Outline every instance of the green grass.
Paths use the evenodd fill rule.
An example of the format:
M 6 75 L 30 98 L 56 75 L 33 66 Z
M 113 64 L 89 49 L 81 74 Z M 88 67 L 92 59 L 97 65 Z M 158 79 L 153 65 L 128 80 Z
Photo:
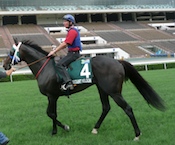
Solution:
M 150 144 L 151 145 L 174 145 L 175 125 L 175 118 L 174 114 L 175 100 L 175 89 L 174 85 L 175 81 L 174 76 L 175 69 L 169 69 L 167 70 L 162 70 L 146 71 L 140 72 L 141 74 L 151 85 L 165 101 L 168 109 L 164 112 L 161 112 L 147 105 L 143 98 L 134 87 L 131 82 L 124 83 L 123 91 L 123 95 L 125 99 L 132 107 L 139 126 L 142 132 L 142 135 L 139 142 L 131 141 L 134 137 L 134 132 L 129 119 L 121 109 L 110 99 L 111 109 L 99 130 L 99 135 L 94 135 L 90 133 L 101 112 L 101 105 L 97 90 L 95 86 L 89 88 L 82 92 L 72 95 L 69 100 L 68 98 L 63 96 L 58 101 L 58 118 L 61 122 L 70 126 L 70 132 L 67 132 L 58 127 L 58 134 L 54 136 L 51 136 L 52 123 L 46 114 L 47 102 L 47 98 L 40 94 L 36 80 L 28 81 L 21 81 L 10 83 L 8 82 L 0 83 L 0 127 L 1 125 L 0 131 L 4 132 L 10 139 L 9 145 L 76 145 L 146 145 Z

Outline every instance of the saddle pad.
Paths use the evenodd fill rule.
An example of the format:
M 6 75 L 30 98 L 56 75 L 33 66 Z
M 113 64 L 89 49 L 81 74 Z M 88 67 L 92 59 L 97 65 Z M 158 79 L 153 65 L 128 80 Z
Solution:
M 90 58 L 82 58 L 78 59 L 70 64 L 68 68 L 68 72 L 73 82 L 73 84 L 91 83 L 92 83 L 92 71 L 91 67 Z

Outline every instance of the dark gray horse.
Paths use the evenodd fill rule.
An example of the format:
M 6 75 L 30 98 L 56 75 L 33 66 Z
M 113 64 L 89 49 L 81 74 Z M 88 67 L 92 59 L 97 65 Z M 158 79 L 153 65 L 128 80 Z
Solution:
M 124 99 L 121 93 L 122 89 L 123 82 L 129 78 L 135 86 L 147 102 L 147 103 L 160 110 L 164 110 L 165 108 L 163 101 L 159 96 L 154 90 L 144 79 L 130 63 L 122 60 L 118 61 L 108 57 L 102 56 L 97 56 L 92 58 L 90 62 L 91 64 L 93 76 L 93 83 L 80 84 L 75 86 L 74 90 L 72 90 L 68 93 L 72 94 L 83 90 L 94 84 L 97 86 L 101 101 L 102 105 L 102 113 L 100 117 L 93 128 L 92 133 L 97 134 L 97 132 L 110 109 L 109 96 L 114 100 L 117 105 L 121 107 L 128 116 L 133 126 L 135 133 L 135 140 L 138 140 L 141 133 L 132 110 L 132 109 Z M 65 130 L 69 130 L 69 126 L 62 124 L 57 118 L 57 114 L 56 110 L 57 106 L 57 99 L 61 96 L 65 95 L 65 92 L 60 91 L 61 79 L 59 84 L 57 81 L 56 72 L 54 66 L 54 60 L 55 59 L 51 58 L 40 73 L 37 79 L 39 89 L 42 94 L 48 97 L 48 102 L 47 115 L 52 119 L 53 123 L 53 127 L 52 134 L 57 134 L 57 125 Z M 20 61 L 25 61 L 29 66 L 34 75 L 36 76 L 39 70 L 43 65 L 47 59 L 47 55 L 48 53 L 41 49 L 38 45 L 34 44 L 29 41 L 23 41 L 21 45 L 17 42 L 16 41 L 16 46 L 18 46 L 19 52 L 15 53 L 15 50 L 11 50 L 10 54 L 4 62 L 4 66 L 5 70 L 10 69 L 11 65 L 10 65 L 12 61 L 15 54 L 19 53 Z M 36 63 L 32 63 L 37 60 L 41 60 Z

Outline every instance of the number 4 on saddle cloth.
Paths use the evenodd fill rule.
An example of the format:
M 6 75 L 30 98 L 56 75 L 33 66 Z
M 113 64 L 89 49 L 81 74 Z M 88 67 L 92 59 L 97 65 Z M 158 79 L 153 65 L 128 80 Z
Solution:
M 77 59 L 77 60 L 73 62 L 69 65 L 67 70 L 69 74 L 71 79 L 72 79 L 73 84 L 79 84 L 88 83 L 92 83 L 92 71 L 90 62 L 90 58 L 81 58 Z M 58 73 L 60 72 L 57 72 L 60 78 L 62 79 L 62 76 Z

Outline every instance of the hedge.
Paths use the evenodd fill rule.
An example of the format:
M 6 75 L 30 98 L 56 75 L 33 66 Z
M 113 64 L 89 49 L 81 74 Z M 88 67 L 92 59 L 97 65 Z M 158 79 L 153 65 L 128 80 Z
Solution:
M 32 74 L 30 75 L 13 75 L 13 81 L 30 80 L 34 80 L 35 78 L 36 77 Z M 148 70 L 151 70 L 164 69 L 164 64 L 155 64 L 153 65 L 146 65 L 148 66 Z M 139 71 L 144 71 L 145 69 L 145 65 L 138 65 L 133 67 L 137 68 L 135 69 Z M 166 64 L 167 68 L 167 69 L 174 68 L 175 68 L 175 63 L 168 63 Z M 0 82 L 8 82 L 10 81 L 10 77 L 8 77 L 0 79 Z

